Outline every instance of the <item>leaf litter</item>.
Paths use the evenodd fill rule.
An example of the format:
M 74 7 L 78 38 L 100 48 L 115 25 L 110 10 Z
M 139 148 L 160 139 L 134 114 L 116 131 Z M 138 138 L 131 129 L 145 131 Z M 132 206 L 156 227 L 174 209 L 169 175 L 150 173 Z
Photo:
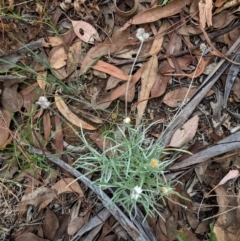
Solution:
M 1 28 L 2 36 L 0 70 L 1 95 L 0 138 L 1 153 L 0 172 L 0 199 L 3 204 L 0 209 L 1 240 L 67 240 L 81 235 L 88 238 L 99 240 L 114 240 L 118 238 L 128 240 L 137 240 L 131 232 L 126 232 L 111 214 L 106 210 L 98 212 L 102 205 L 95 194 L 79 182 L 73 182 L 73 176 L 63 168 L 58 168 L 51 163 L 46 161 L 44 155 L 49 152 L 62 158 L 66 163 L 71 164 L 76 160 L 77 154 L 73 150 L 82 144 L 78 134 L 82 128 L 89 141 L 98 148 L 104 145 L 104 140 L 92 136 L 100 136 L 104 129 L 113 128 L 113 123 L 121 124 L 125 116 L 124 101 L 127 101 L 128 113 L 136 126 L 141 124 L 150 125 L 154 120 L 159 122 L 148 134 L 162 139 L 165 146 L 194 150 L 191 155 L 175 156 L 175 160 L 168 170 L 169 181 L 176 178 L 183 184 L 175 189 L 190 201 L 184 201 L 176 196 L 170 197 L 164 210 L 158 210 L 167 222 L 160 219 L 147 219 L 148 231 L 140 231 L 146 235 L 144 240 L 200 240 L 215 236 L 220 240 L 237 240 L 239 227 L 238 203 L 239 155 L 238 150 L 240 146 L 238 130 L 239 108 L 240 97 L 239 92 L 239 16 L 240 2 L 219 0 L 213 1 L 175 0 L 160 2 L 123 0 L 120 4 L 116 1 L 64 1 L 58 5 L 55 1 L 51 7 L 49 2 L 15 4 L 11 1 L 4 6 Z M 135 59 L 140 44 L 135 35 L 140 26 L 150 33 L 150 38 L 144 42 L 131 76 L 130 70 Z M 47 96 L 51 104 L 49 109 L 41 110 L 34 104 L 41 96 Z M 38 157 L 26 152 L 26 146 L 30 144 L 43 150 L 43 155 Z M 73 147 L 72 152 L 66 151 L 64 142 Z M 16 18 L 12 13 L 22 13 L 24 8 L 25 13 Z M 29 221 L 33 226 L 21 229 Z M 92 221 L 99 216 L 103 218 L 99 221 Z M 138 225 L 136 233 L 143 227 Z M 37 223 L 33 220 L 43 220 Z

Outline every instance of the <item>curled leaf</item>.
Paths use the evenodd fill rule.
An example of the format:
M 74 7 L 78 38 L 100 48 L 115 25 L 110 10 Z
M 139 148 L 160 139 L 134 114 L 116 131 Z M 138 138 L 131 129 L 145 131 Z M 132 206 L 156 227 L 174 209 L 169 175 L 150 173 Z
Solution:
M 59 96 L 57 92 L 55 94 L 55 102 L 58 109 L 63 116 L 70 122 L 75 125 L 84 129 L 93 130 L 97 129 L 96 128 L 89 124 L 84 121 L 78 117 L 78 116 L 71 112 L 71 111 L 60 96 Z

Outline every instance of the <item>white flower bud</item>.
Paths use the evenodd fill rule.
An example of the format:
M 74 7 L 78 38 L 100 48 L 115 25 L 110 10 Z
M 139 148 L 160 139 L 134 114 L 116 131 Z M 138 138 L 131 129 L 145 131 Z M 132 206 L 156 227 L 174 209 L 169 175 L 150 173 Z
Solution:
M 149 38 L 149 34 L 144 32 L 146 31 L 142 28 L 138 28 L 140 29 L 137 29 L 136 37 L 142 42 L 143 42 Z
M 143 190 L 142 191 L 141 187 L 137 186 L 135 186 L 132 191 L 131 198 L 137 200 L 141 194 Z
M 38 101 L 35 102 L 35 104 L 40 105 L 41 108 L 44 109 L 48 109 L 50 105 L 50 103 L 45 96 L 40 96 L 38 100 Z

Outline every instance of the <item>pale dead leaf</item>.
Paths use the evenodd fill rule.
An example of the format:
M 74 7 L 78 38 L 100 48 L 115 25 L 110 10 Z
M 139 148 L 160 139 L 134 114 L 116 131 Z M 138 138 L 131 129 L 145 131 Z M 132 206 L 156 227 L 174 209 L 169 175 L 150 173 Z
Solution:
M 137 109 L 138 111 L 136 121 L 136 125 L 137 127 L 140 123 L 146 107 L 148 102 L 147 98 L 148 99 L 149 98 L 151 90 L 157 78 L 158 62 L 157 56 L 155 55 L 153 55 L 149 60 L 142 74 L 141 81 L 141 89 L 139 94 L 138 101 Z
M 82 42 L 83 41 L 79 40 L 75 42 L 74 42 L 69 49 L 68 54 L 68 59 L 71 63 L 76 65 L 77 64 L 78 64 L 80 60 L 81 54 L 78 53 L 81 53 L 82 49 Z
M 220 181 L 218 185 L 222 185 L 226 183 L 227 181 L 238 177 L 239 173 L 239 171 L 237 170 L 230 170 L 227 175 L 225 175 L 223 179 Z
M 85 217 L 77 217 L 72 220 L 70 222 L 68 226 L 68 227 L 67 231 L 69 235 L 72 235 L 76 233 L 86 222 L 87 221 L 83 218 Z
M 40 39 L 42 40 L 42 43 L 43 47 L 54 47 L 60 45 L 64 43 L 62 38 L 60 37 L 54 36 L 56 37 L 47 37 L 46 39 L 44 38 Z
M 157 36 L 155 37 L 150 50 L 149 54 L 153 55 L 157 55 L 162 48 L 163 38 L 164 40 L 164 35 L 161 33 L 164 33 L 169 27 L 170 26 L 168 22 L 163 22 L 163 23 L 159 29 L 157 33 Z
M 65 66 L 66 64 L 67 56 L 68 58 L 65 48 L 61 45 L 62 46 L 58 46 L 51 49 L 49 53 L 49 62 L 51 67 L 55 69 L 59 69 Z
M 59 111 L 67 120 L 68 121 L 77 126 L 81 128 L 91 130 L 95 130 L 96 128 L 84 121 L 77 116 L 73 113 L 70 110 L 63 100 L 58 94 L 56 91 L 55 96 L 55 102 L 57 107 Z
M 200 24 L 203 28 L 204 29 L 205 27 L 207 22 L 208 27 L 212 26 L 212 0 L 202 0 L 198 2 L 199 10 Z
M 79 184 L 75 179 L 71 178 L 66 178 L 62 179 L 53 185 L 52 188 L 53 189 L 57 190 L 57 195 L 62 194 L 60 193 L 70 192 L 74 192 L 78 193 L 82 198 L 84 196 L 83 192 Z
M 40 71 L 42 72 L 38 72 L 37 77 L 37 82 L 39 86 L 42 90 L 45 90 L 46 84 L 47 71 Z
M 22 205 L 33 205 L 35 206 L 42 202 L 51 198 L 52 199 L 54 199 L 55 195 L 54 191 L 49 188 L 43 186 L 39 188 L 38 188 L 32 192 L 28 194 L 24 195 L 23 196 L 21 202 Z
M 187 93 L 188 93 L 188 94 L 186 98 L 191 98 L 196 91 L 198 89 L 194 88 L 190 89 L 189 92 L 188 92 L 188 88 L 184 87 L 178 89 L 176 89 L 167 93 L 164 97 L 163 99 L 163 103 L 164 103 L 170 107 L 175 107 L 179 106 L 184 99 Z
M 82 21 L 75 21 L 71 20 L 75 34 L 83 41 L 87 43 L 93 44 L 94 42 L 94 40 L 101 41 L 101 40 L 96 29 L 90 24 L 86 22 Z
M 191 141 L 195 135 L 198 125 L 199 117 L 196 115 L 189 120 L 179 129 L 177 129 L 173 135 L 171 140 L 169 146 L 180 148 Z
M 62 193 L 69 192 L 74 192 L 78 193 L 82 198 L 84 195 L 84 194 L 80 186 L 76 180 L 72 178 L 65 178 L 63 179 L 62 179 L 56 183 L 51 187 L 52 190 L 56 190 L 58 195 Z M 52 197 L 51 199 L 47 200 L 40 205 L 39 209 L 45 208 L 53 199 Z

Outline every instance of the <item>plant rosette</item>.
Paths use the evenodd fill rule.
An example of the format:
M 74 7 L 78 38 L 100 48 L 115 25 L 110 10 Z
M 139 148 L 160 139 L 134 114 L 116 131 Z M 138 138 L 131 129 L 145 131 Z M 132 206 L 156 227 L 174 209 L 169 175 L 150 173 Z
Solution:
M 146 216 L 153 216 L 157 213 L 160 215 L 158 211 L 165 203 L 165 199 L 171 194 L 175 193 L 173 185 L 177 183 L 167 181 L 164 174 L 167 166 L 171 164 L 173 160 L 167 158 L 163 159 L 163 156 L 167 157 L 166 152 L 161 144 L 161 140 L 156 141 L 148 137 L 148 133 L 155 123 L 151 124 L 146 128 L 142 125 L 137 128 L 130 127 L 130 118 L 126 118 L 123 125 L 116 126 L 116 130 L 109 130 L 103 133 L 103 151 L 99 150 L 88 142 L 82 130 L 81 131 L 81 138 L 84 145 L 88 148 L 88 152 L 78 158 L 74 164 L 74 168 L 84 170 L 86 175 L 91 173 L 98 174 L 93 176 L 99 176 L 93 182 L 103 190 L 109 189 L 112 193 L 112 202 L 121 205 L 128 212 L 130 217 L 136 214 L 137 204 L 143 208 Z

